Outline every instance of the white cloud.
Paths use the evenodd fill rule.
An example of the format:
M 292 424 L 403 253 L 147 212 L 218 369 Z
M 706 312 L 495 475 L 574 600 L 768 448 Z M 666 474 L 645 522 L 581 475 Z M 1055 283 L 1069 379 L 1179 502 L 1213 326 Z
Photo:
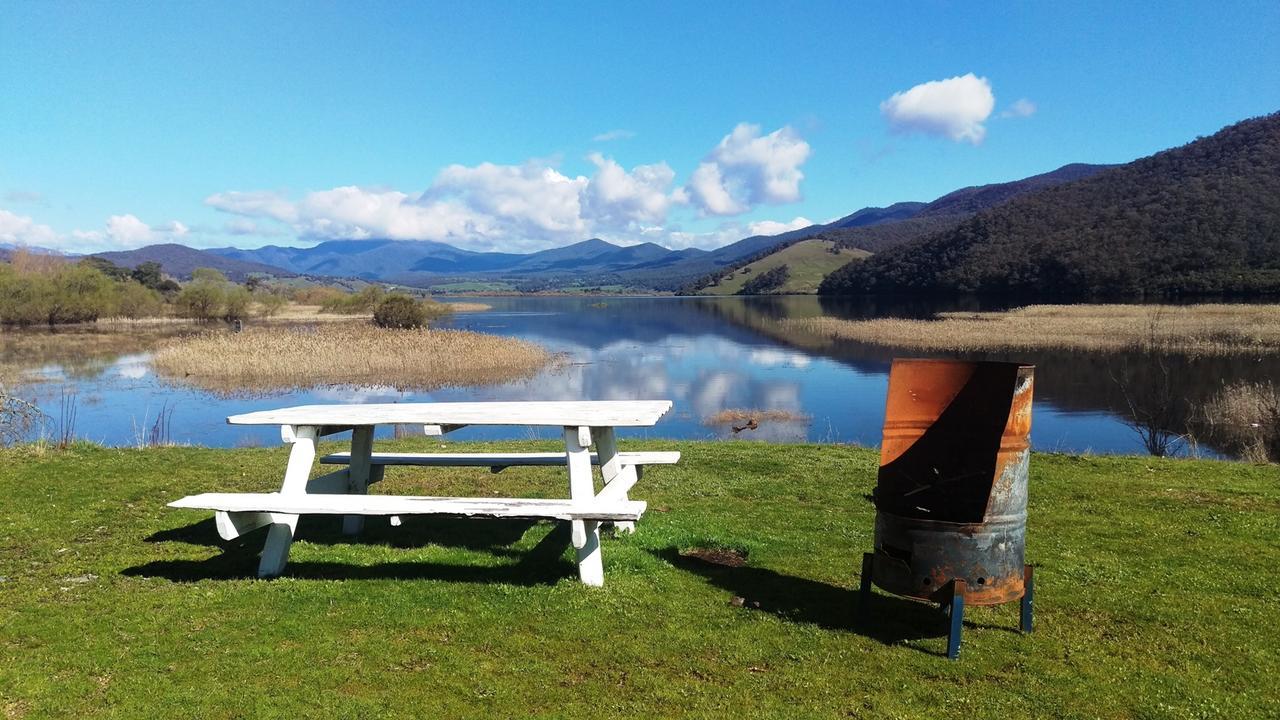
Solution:
M 760 125 L 740 123 L 729 135 L 725 136 L 693 173 L 686 188 L 690 201 L 706 215 L 729 215 L 742 213 L 761 203 L 778 204 L 800 200 L 799 185 L 804 176 L 799 167 L 809 158 L 810 146 L 788 125 L 762 137 Z
M 292 203 L 281 193 L 273 191 L 244 192 L 232 191 L 213 194 L 205 199 L 205 204 L 223 211 L 247 216 L 266 217 L 282 222 L 291 223 L 297 220 L 296 212 Z
M 616 162 L 596 152 L 588 157 L 598 169 L 585 187 L 582 198 L 584 214 L 598 225 L 613 228 L 624 228 L 636 224 L 660 224 L 666 221 L 669 209 L 673 202 L 671 187 L 675 177 L 674 171 L 665 163 L 637 166 L 629 173 Z
M 130 249 L 157 242 L 166 242 L 181 239 L 191 232 L 187 225 L 175 220 L 158 226 L 151 226 L 132 214 L 110 216 L 103 230 L 75 229 L 65 234 L 60 234 L 47 225 L 38 224 L 31 218 L 0 210 L 0 243 L 37 246 L 67 251 L 90 252 L 106 249 Z
M 689 232 L 678 229 L 653 228 L 645 239 L 676 250 L 690 248 L 713 249 L 745 238 L 760 235 L 773 235 L 810 226 L 815 223 L 805 217 L 797 217 L 788 222 L 769 220 L 756 221 L 744 224 L 736 221 L 723 222 L 715 230 L 706 232 Z
M 15 245 L 23 245 L 55 248 L 60 244 L 57 234 L 49 226 L 37 223 L 30 217 L 18 215 L 0 208 L 0 243 Z
M 310 192 L 296 200 L 279 191 L 228 191 L 207 196 L 205 205 L 240 217 L 226 224 L 225 231 L 236 236 L 259 235 L 286 228 L 304 240 L 384 238 L 443 241 L 473 250 L 532 251 L 599 236 L 620 244 L 650 241 L 681 247 L 707 247 L 740 239 L 756 225 L 728 224 L 712 232 L 688 233 L 667 224 L 673 208 L 691 204 L 703 215 L 734 215 L 760 204 L 799 200 L 800 166 L 809 158 L 809 145 L 787 126 L 763 136 L 759 125 L 740 124 L 709 153 L 684 187 L 676 186 L 675 172 L 665 161 L 626 168 L 601 152 L 586 156 L 595 169 L 590 176 L 565 174 L 544 159 L 514 165 L 483 163 L 473 166 L 451 165 L 441 170 L 427 189 L 415 195 L 393 189 L 346 186 Z M 793 227 L 789 223 L 759 224 L 762 232 L 780 232 Z
M 995 99 L 988 79 L 970 74 L 923 83 L 902 92 L 896 93 L 880 105 L 881 111 L 896 132 L 917 132 L 944 136 L 954 141 L 978 144 L 983 140 L 986 130 L 983 124 L 994 110 Z
M 631 139 L 637 135 L 634 131 L 623 129 L 614 129 L 596 135 L 591 139 L 595 142 L 606 142 L 620 140 Z
M 775 235 L 808 227 L 815 223 L 803 216 L 799 216 L 787 223 L 770 220 L 753 222 L 747 225 L 747 236 L 758 235 Z
M 107 223 L 106 236 L 118 246 L 128 248 L 140 247 L 151 243 L 155 237 L 155 233 L 150 226 L 132 214 L 109 216 Z
M 587 158 L 597 167 L 593 177 L 569 177 L 543 162 L 532 161 L 521 165 L 482 164 L 475 166 L 452 165 L 443 169 L 428 189 L 417 196 L 394 190 L 378 190 L 349 186 L 308 193 L 295 202 L 276 192 L 225 192 L 208 196 L 206 204 L 219 210 L 243 216 L 240 223 L 227 228 L 235 234 L 250 234 L 263 229 L 249 219 L 266 219 L 285 224 L 306 239 L 356 239 L 383 238 L 445 241 L 480 250 L 498 249 L 506 251 L 534 250 L 618 231 L 641 232 L 644 226 L 665 224 L 670 207 L 681 201 L 680 193 L 670 191 L 676 174 L 666 163 L 638 166 L 628 171 L 611 159 L 595 152 Z
M 513 238 L 579 237 L 587 231 L 588 225 L 582 215 L 581 194 L 589 181 L 584 177 L 569 178 L 544 163 L 530 162 L 519 166 L 485 163 L 472 167 L 453 165 L 446 167 L 423 197 L 423 201 L 434 203 L 443 198 L 457 199 L 462 206 L 481 216 L 490 227 L 480 234 L 489 234 L 495 230 Z
M 999 114 L 1001 118 L 1022 118 L 1029 117 L 1037 111 L 1038 107 L 1034 102 L 1026 98 L 1022 98 L 1017 100 Z

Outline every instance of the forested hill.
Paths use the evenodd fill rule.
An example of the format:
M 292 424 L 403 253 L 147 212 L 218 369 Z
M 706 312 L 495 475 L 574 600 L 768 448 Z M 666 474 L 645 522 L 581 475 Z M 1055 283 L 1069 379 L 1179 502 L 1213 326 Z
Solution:
M 880 292 L 968 292 L 1097 297 L 1144 294 L 1280 292 L 1280 112 L 1232 125 L 1209 137 L 1074 182 L 1040 190 L 979 213 L 956 226 L 843 267 L 830 275 L 819 290 L 826 295 Z

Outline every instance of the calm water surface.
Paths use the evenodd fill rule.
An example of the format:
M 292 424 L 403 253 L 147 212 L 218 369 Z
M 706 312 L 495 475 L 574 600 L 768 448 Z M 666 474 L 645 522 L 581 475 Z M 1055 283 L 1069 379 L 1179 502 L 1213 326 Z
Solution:
M 169 439 L 178 443 L 225 447 L 279 443 L 278 429 L 227 426 L 227 415 L 300 404 L 486 400 L 671 399 L 675 408 L 654 429 L 622 432 L 632 437 L 691 438 L 700 439 L 734 437 L 776 441 L 808 441 L 879 444 L 889 364 L 894 356 L 919 354 L 850 344 L 835 345 L 784 335 L 775 323 L 782 318 L 816 316 L 926 315 L 932 307 L 846 305 L 812 298 L 484 298 L 491 311 L 455 314 L 443 325 L 528 339 L 566 355 L 568 361 L 531 379 L 497 386 L 414 392 L 385 387 L 341 387 L 249 397 L 221 397 L 159 378 L 144 353 L 85 362 L 81 357 L 44 366 L 45 381 L 22 389 L 57 422 L 65 394 L 74 394 L 76 435 L 110 445 L 137 445 L 162 412 L 169 414 Z M 985 358 L 1030 361 L 1038 366 L 1032 439 L 1035 449 L 1108 453 L 1145 453 L 1142 438 L 1125 419 L 1144 413 L 1141 405 L 1163 403 L 1172 382 L 1181 396 L 1207 396 L 1225 380 L 1274 375 L 1274 362 L 1248 358 L 1228 360 L 1065 353 L 1031 353 L 1007 357 L 994 354 Z M 771 422 L 737 435 L 727 426 L 708 426 L 703 420 L 724 409 L 782 409 L 807 418 L 793 422 Z M 554 431 L 523 428 L 468 428 L 449 435 L 457 439 L 554 437 Z

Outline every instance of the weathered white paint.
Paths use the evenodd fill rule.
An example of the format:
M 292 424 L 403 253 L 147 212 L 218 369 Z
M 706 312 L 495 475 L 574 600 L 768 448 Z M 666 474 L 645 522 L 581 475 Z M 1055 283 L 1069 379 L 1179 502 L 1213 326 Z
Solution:
M 373 435 L 374 426 L 360 426 L 353 431 L 351 450 L 349 456 L 349 482 L 348 493 L 362 495 L 367 494 L 370 476 Z M 352 535 L 359 534 L 363 528 L 364 518 L 359 515 L 351 515 L 344 518 L 343 525 L 343 534 Z
M 593 502 L 595 497 L 594 481 L 589 447 L 580 443 L 580 427 L 566 426 L 563 431 L 566 445 L 571 502 L 577 505 L 587 505 Z M 571 528 L 572 543 L 576 550 L 580 581 L 591 586 L 602 586 L 604 581 L 599 532 L 599 522 L 595 520 L 574 519 Z M 603 518 L 624 520 L 629 518 Z
M 371 455 L 372 467 L 392 465 L 451 467 L 498 467 L 531 466 L 567 466 L 567 454 L 562 452 L 524 453 L 394 453 L 378 452 Z M 618 452 L 615 457 L 619 465 L 677 464 L 681 456 L 679 451 L 642 451 L 638 452 Z M 347 464 L 350 460 L 350 452 L 339 452 L 320 457 L 321 464 Z M 590 454 L 592 464 L 601 465 L 599 453 Z
M 298 517 L 303 514 L 344 515 L 344 531 L 358 532 L 365 516 L 387 516 L 394 527 L 400 525 L 402 514 L 436 514 L 504 518 L 560 519 L 570 522 L 582 583 L 597 586 L 604 584 L 599 529 L 601 522 L 615 522 L 620 529 L 631 530 L 647 506 L 627 495 L 641 477 L 644 465 L 677 463 L 680 452 L 618 452 L 615 426 L 652 426 L 672 405 L 667 401 L 636 402 L 435 403 L 417 404 L 309 406 L 232 416 L 229 424 L 281 424 L 281 438 L 292 445 L 280 493 L 211 493 L 183 498 L 170 506 L 214 510 L 219 535 L 229 540 L 266 525 L 270 527 L 259 565 L 259 576 L 278 576 L 286 564 Z M 496 472 L 510 465 L 564 465 L 569 471 L 570 498 L 566 500 L 397 496 L 368 496 L 368 485 L 383 480 L 386 465 L 487 466 Z M 372 453 L 373 428 L 375 424 L 423 424 L 429 432 L 446 433 L 466 425 L 552 425 L 562 427 L 566 453 Z M 352 430 L 352 451 L 324 456 L 320 462 L 349 466 L 309 480 L 317 437 Z M 600 465 L 604 488 L 597 494 L 591 466 Z M 589 451 L 593 441 L 599 452 Z
M 168 505 L 175 508 L 212 510 L 233 515 L 244 513 L 266 513 L 288 517 L 303 515 L 356 515 L 367 516 L 449 515 L 503 518 L 552 519 L 571 521 L 596 520 L 635 520 L 647 509 L 644 501 L 583 502 L 566 499 L 528 499 L 336 494 L 236 493 L 206 493 L 185 497 Z
M 302 406 L 230 416 L 227 420 L 229 424 L 248 425 L 335 426 L 348 428 L 356 426 L 386 424 L 449 425 L 506 425 L 598 427 L 638 427 L 654 425 L 671 407 L 671 401 L 575 401 L 571 402 L 498 402 L 357 404 Z
M 465 425 L 433 425 L 424 425 L 424 435 L 430 437 L 442 436 L 446 434 L 465 427 Z
M 281 489 L 281 494 L 296 495 L 305 495 L 312 464 L 316 456 L 315 441 L 319 433 L 319 427 L 299 426 L 292 429 L 291 434 L 294 438 Z M 259 577 L 275 577 L 281 573 L 286 563 L 297 521 L 297 515 L 284 514 L 273 517 L 260 560 L 258 572 Z M 269 510 L 249 507 L 248 510 Z
M 624 463 L 619 455 L 615 431 L 612 427 L 597 427 L 592 429 L 596 441 L 597 453 L 595 459 L 599 464 L 604 485 L 601 494 L 608 493 L 611 498 L 625 500 L 629 499 L 627 492 L 635 484 L 637 477 L 632 463 Z M 625 533 L 635 533 L 635 524 L 631 521 L 622 521 L 614 524 L 616 530 Z M 679 456 L 676 452 L 677 461 Z
M 264 526 L 279 522 L 287 522 L 287 518 L 279 517 L 272 513 L 259 512 L 241 513 L 230 513 L 218 510 L 215 514 L 215 525 L 219 535 L 222 539 L 230 541 Z

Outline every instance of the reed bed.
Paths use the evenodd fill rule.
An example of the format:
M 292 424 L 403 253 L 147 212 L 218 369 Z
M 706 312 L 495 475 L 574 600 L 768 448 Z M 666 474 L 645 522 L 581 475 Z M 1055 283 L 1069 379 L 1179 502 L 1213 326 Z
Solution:
M 235 394 L 344 385 L 382 385 L 405 389 L 426 390 L 449 386 L 487 385 L 531 377 L 554 359 L 539 345 L 520 340 L 469 331 L 424 329 L 388 330 L 361 323 L 325 323 L 314 326 L 249 328 L 240 333 L 212 332 L 167 343 L 156 352 L 152 364 L 162 375 L 220 393 Z
M 1154 305 L 1035 305 L 1004 312 L 946 312 L 931 320 L 886 318 L 866 320 L 847 320 L 829 317 L 783 320 L 780 324 L 785 331 L 834 340 L 854 341 L 878 345 L 940 351 L 993 351 L 1047 349 L 1072 349 L 1106 351 L 1140 349 L 1214 355 L 1280 352 L 1280 308 L 1274 305 L 1206 304 L 1185 306 Z
M 451 302 L 445 304 L 455 312 L 481 312 L 491 310 L 492 306 L 487 304 L 475 302 Z

